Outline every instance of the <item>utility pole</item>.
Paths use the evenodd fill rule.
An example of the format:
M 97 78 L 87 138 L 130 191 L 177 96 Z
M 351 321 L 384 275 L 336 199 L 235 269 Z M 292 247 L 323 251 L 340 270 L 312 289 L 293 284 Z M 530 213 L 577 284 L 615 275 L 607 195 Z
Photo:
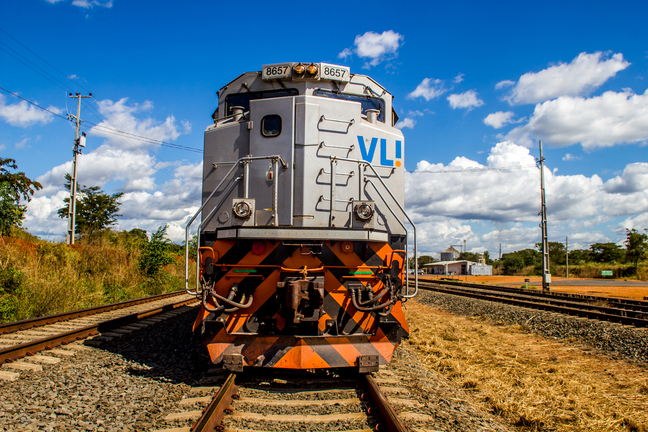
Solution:
M 568 257 L 569 252 L 568 245 L 568 237 L 566 236 L 565 248 L 566 252 L 565 251 L 566 257 L 566 278 L 570 277 L 569 276 Z
M 92 98 L 92 92 L 88 96 L 84 96 L 79 93 L 73 94 L 69 92 L 69 97 L 78 99 L 77 116 L 69 115 L 76 119 L 76 126 L 73 153 L 73 165 L 70 189 L 71 192 L 68 215 L 68 221 L 67 244 L 71 245 L 74 244 L 75 225 L 76 203 L 77 168 L 77 155 L 81 153 L 79 147 L 85 147 L 85 132 L 83 135 L 83 142 L 81 142 L 79 134 L 80 124 L 80 107 L 82 98 Z
M 547 292 L 550 290 L 551 278 L 549 263 L 549 256 L 547 232 L 546 207 L 544 176 L 543 172 L 544 166 L 544 159 L 542 147 L 542 142 L 540 139 L 539 144 L 540 159 L 539 157 L 540 170 L 541 190 L 541 223 L 540 225 L 542 233 L 542 256 L 543 278 L 543 292 Z

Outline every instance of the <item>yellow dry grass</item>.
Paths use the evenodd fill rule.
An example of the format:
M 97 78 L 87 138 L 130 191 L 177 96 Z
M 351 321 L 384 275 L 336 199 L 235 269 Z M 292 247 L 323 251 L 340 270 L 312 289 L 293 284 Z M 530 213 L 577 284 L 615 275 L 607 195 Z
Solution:
M 648 431 L 648 367 L 616 360 L 556 341 L 525 333 L 520 326 L 492 325 L 480 319 L 457 316 L 416 303 L 408 303 L 406 314 L 411 330 L 409 341 L 404 342 L 418 352 L 426 366 L 441 373 L 471 393 L 478 403 L 507 422 L 525 431 Z

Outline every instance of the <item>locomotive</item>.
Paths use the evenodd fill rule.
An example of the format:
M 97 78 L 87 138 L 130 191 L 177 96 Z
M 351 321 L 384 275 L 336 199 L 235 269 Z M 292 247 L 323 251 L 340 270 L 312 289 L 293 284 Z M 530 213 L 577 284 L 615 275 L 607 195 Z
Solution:
M 392 106 L 393 96 L 369 76 L 350 73 L 350 68 L 331 64 L 291 62 L 263 66 L 261 71 L 243 73 L 220 90 L 212 124 L 205 130 L 202 205 L 186 226 L 186 290 L 202 301 L 193 329 L 206 346 L 212 361 L 230 371 L 242 371 L 244 367 L 299 369 L 354 368 L 366 373 L 388 363 L 402 338 L 409 335 L 401 304 L 416 294 L 419 272 L 414 272 L 415 288 L 408 288 L 408 249 L 406 221 L 413 227 L 413 251 L 416 258 L 416 229 L 404 210 L 404 139 L 401 131 L 395 127 L 398 117 Z M 189 288 L 189 234 L 195 221 L 198 226 L 196 288 Z

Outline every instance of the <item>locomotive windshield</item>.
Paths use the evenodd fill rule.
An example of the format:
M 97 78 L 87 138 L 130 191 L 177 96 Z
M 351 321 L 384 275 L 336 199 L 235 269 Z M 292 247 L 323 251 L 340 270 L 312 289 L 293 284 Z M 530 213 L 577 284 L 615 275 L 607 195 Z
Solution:
M 230 114 L 230 108 L 238 106 L 244 108 L 244 112 L 249 111 L 250 104 L 250 100 L 284 97 L 285 96 L 295 96 L 299 94 L 298 89 L 279 89 L 281 90 L 276 90 L 254 91 L 242 93 L 229 94 L 226 99 L 226 110 L 225 114 L 226 116 Z
M 384 122 L 384 101 L 380 98 L 355 94 L 338 92 L 327 91 L 322 89 L 318 89 L 313 92 L 314 96 L 324 97 L 336 99 L 346 100 L 354 102 L 359 102 L 361 105 L 361 110 L 362 114 L 366 115 L 366 111 L 372 109 L 376 109 L 380 111 L 378 118 L 379 121 Z

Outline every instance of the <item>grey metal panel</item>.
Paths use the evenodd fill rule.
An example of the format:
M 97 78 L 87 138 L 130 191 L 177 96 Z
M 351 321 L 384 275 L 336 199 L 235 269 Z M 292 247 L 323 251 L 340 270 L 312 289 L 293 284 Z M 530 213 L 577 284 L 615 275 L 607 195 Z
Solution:
M 278 225 L 283 226 L 292 225 L 294 172 L 293 166 L 294 156 L 295 116 L 294 97 L 254 100 L 250 101 L 250 116 L 253 123 L 253 128 L 250 132 L 250 155 L 255 156 L 280 155 L 287 164 L 287 170 L 280 166 L 277 171 L 278 193 L 277 201 Z M 269 161 L 252 162 L 250 173 L 250 197 L 256 199 L 256 210 L 273 209 L 273 181 L 268 179 L 267 174 L 272 168 Z M 273 137 L 266 137 L 261 134 L 262 120 L 267 115 L 279 115 L 282 120 L 282 129 L 280 135 Z
M 219 183 L 232 166 L 231 164 L 222 164 L 222 162 L 230 162 L 235 161 L 249 153 L 249 133 L 246 122 L 223 125 L 215 129 L 209 128 L 205 133 L 202 200 L 205 200 Z M 227 198 L 226 203 L 210 220 L 202 229 L 211 231 L 219 227 L 230 225 L 230 220 L 219 224 L 218 215 L 222 211 L 230 212 L 230 206 L 231 200 Z M 221 198 L 221 193 L 216 193 L 205 207 L 202 213 L 203 220 L 211 211 Z M 230 195 L 230 198 L 243 197 L 243 185 L 239 184 Z M 232 179 L 242 173 L 242 168 L 233 172 Z M 228 184 L 226 181 L 220 189 L 225 190 Z M 217 164 L 217 169 L 212 165 Z
M 227 238 L 237 238 L 274 239 L 297 240 L 301 239 L 306 240 L 340 240 L 375 241 L 388 242 L 388 233 L 383 232 L 360 230 L 311 229 L 270 228 L 261 228 L 251 229 L 243 228 L 235 229 L 225 229 L 217 231 L 217 237 L 222 239 Z

